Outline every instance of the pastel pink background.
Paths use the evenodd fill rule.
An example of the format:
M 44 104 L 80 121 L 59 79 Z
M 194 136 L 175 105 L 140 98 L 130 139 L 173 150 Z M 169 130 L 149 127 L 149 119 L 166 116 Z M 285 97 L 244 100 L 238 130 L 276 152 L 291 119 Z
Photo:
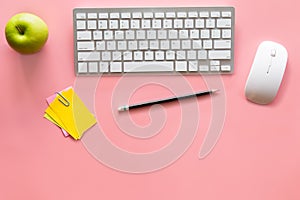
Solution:
M 298 1 L 266 0 L 179 0 L 175 1 L 157 0 L 146 1 L 134 0 L 121 1 L 113 0 L 89 0 L 37 1 L 31 0 L 23 1 L 9 0 L 2 3 L 0 9 L 0 59 L 1 63 L 0 84 L 1 97 L 0 108 L 0 199 L 6 200 L 27 199 L 33 200 L 74 199 L 126 199 L 130 200 L 149 199 L 200 199 L 217 200 L 221 199 L 240 200 L 272 200 L 300 200 L 300 125 L 299 91 L 300 79 L 299 34 L 300 16 Z M 235 56 L 235 71 L 233 75 L 222 77 L 226 91 L 226 118 L 222 135 L 212 152 L 204 160 L 199 160 L 197 156 L 209 121 L 205 118 L 193 143 L 184 155 L 170 166 L 152 173 L 142 174 L 131 174 L 114 170 L 100 163 L 87 151 L 82 143 L 63 137 L 59 129 L 43 118 L 43 113 L 47 106 L 45 99 L 52 94 L 74 83 L 73 57 L 72 8 L 78 7 L 161 6 L 206 6 L 209 5 L 230 5 L 236 7 Z M 258 44 L 264 40 L 272 40 L 283 44 L 289 52 L 288 65 L 280 91 L 275 101 L 267 106 L 258 106 L 247 101 L 244 96 L 244 87 Z M 22 11 L 32 12 L 42 17 L 49 26 L 49 39 L 45 47 L 40 53 L 29 56 L 20 55 L 8 47 L 4 34 L 5 24 L 12 15 Z M 143 151 L 154 149 L 164 142 L 166 138 L 160 138 L 149 145 L 129 146 L 130 137 L 111 135 L 114 142 L 124 148 Z M 118 78 L 103 78 L 104 86 L 100 92 L 106 103 L 105 94 L 109 94 Z M 142 99 L 143 94 L 157 95 L 156 89 L 135 95 L 137 100 Z M 197 89 L 201 89 L 193 77 L 189 77 L 192 86 Z M 144 114 L 133 112 L 133 119 L 143 119 Z M 199 101 L 199 106 L 206 111 L 207 100 Z M 110 109 L 104 109 L 101 116 L 110 115 Z M 110 127 L 109 122 L 106 128 L 109 133 Z

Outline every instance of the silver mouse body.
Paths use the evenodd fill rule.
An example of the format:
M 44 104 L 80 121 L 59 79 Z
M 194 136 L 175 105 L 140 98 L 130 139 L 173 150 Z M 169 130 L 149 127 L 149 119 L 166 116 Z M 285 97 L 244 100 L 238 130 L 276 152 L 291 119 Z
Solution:
M 288 56 L 287 49 L 280 44 L 270 41 L 264 41 L 259 45 L 248 77 L 245 88 L 245 95 L 248 100 L 255 103 L 260 104 L 267 104 L 273 101 L 278 92 L 278 90 L 281 84 L 282 80 L 286 67 Z

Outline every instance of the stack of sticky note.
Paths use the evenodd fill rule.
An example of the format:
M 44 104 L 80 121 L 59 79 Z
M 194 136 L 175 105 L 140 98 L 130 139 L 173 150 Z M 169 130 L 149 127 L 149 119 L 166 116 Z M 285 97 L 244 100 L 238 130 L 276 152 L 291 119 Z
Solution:
M 47 98 L 48 107 L 45 111 L 44 117 L 50 121 L 54 124 L 61 128 L 62 131 L 65 136 L 71 136 L 76 140 L 80 139 L 83 135 L 85 131 L 86 131 L 95 124 L 96 124 L 96 120 L 94 116 L 88 109 L 79 97 L 74 91 L 72 87 L 69 87 L 64 90 L 53 95 Z

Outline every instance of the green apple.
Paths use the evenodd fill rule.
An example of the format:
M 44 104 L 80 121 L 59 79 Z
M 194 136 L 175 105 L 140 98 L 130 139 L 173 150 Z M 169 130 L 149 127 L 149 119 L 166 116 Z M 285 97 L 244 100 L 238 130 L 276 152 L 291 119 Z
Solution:
M 32 54 L 40 51 L 45 44 L 48 38 L 48 27 L 46 23 L 39 17 L 34 14 L 28 13 L 18 13 L 12 17 L 7 23 L 5 29 L 5 33 L 6 39 L 8 43 L 13 49 L 22 54 Z

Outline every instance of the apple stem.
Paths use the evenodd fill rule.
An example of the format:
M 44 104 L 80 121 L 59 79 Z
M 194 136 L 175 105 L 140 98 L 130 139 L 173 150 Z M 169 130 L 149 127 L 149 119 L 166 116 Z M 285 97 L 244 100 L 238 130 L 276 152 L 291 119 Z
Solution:
M 23 27 L 22 27 L 18 25 L 15 26 L 17 30 L 18 30 L 21 35 L 24 35 L 25 32 Z

